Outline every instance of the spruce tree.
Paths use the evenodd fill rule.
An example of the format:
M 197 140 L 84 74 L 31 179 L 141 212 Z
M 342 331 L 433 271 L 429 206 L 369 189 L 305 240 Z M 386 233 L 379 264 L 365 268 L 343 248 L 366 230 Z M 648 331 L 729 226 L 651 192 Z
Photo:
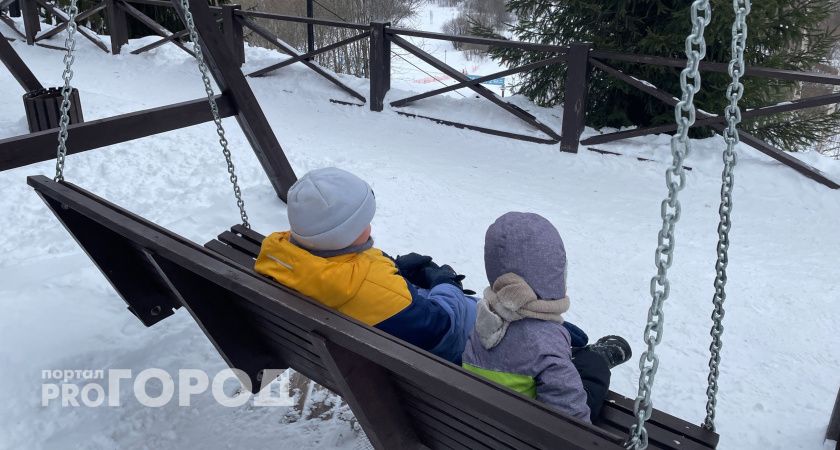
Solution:
M 518 18 L 511 30 L 518 40 L 560 45 L 576 42 L 592 42 L 595 49 L 653 55 L 674 58 L 685 58 L 685 39 L 690 29 L 690 0 L 508 0 L 507 8 Z M 749 33 L 745 59 L 748 65 L 797 70 L 811 70 L 814 66 L 827 60 L 831 49 L 840 36 L 836 29 L 827 29 L 824 23 L 838 5 L 837 0 L 763 0 L 754 2 L 748 19 Z M 587 124 L 596 128 L 658 125 L 673 122 L 673 110 L 654 98 L 594 69 L 588 91 Z M 777 115 L 757 120 L 745 120 L 742 128 L 786 150 L 794 151 L 806 148 L 830 135 L 840 133 L 840 112 L 829 115 L 824 107 L 811 110 Z M 524 73 L 517 90 L 541 105 L 549 106 L 563 103 L 565 66 L 561 64 Z M 728 63 L 730 56 L 731 26 L 734 14 L 730 0 L 711 0 L 713 17 L 706 30 L 707 50 L 706 60 Z M 744 80 L 746 91 L 741 104 L 746 108 L 766 106 L 793 99 L 801 87 L 799 83 L 747 76 Z M 679 69 L 608 61 L 610 65 L 676 95 L 680 92 Z M 724 95 L 729 79 L 727 74 L 703 72 L 703 91 L 694 98 L 700 109 L 721 115 L 727 102 Z M 546 54 L 499 48 L 490 50 L 491 56 L 510 67 L 544 59 Z M 476 27 L 475 32 L 486 35 L 493 34 L 491 30 Z M 711 130 L 700 130 L 700 135 L 711 135 Z

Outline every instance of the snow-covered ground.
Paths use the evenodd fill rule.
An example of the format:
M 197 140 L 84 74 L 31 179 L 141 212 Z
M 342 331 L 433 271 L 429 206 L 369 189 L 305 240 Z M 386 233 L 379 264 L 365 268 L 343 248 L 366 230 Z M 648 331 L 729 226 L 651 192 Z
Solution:
M 468 275 L 465 285 L 478 291 L 484 287 L 482 252 L 484 230 L 499 215 L 510 210 L 535 211 L 548 217 L 563 234 L 570 260 L 569 288 L 573 306 L 567 317 L 596 337 L 612 332 L 629 338 L 638 356 L 649 300 L 648 293 L 668 149 L 668 136 L 635 139 L 604 148 L 657 159 L 657 163 L 590 153 L 566 154 L 551 146 L 512 141 L 383 112 L 329 103 L 345 95 L 304 67 L 294 65 L 271 76 L 249 80 L 297 174 L 332 164 L 352 171 L 372 183 L 380 205 L 373 225 L 377 245 L 394 255 L 414 251 L 430 254 Z M 330 419 L 299 420 L 288 407 L 220 407 L 209 394 L 194 397 L 192 407 L 144 408 L 124 390 L 122 407 L 41 407 L 43 369 L 161 369 L 196 368 L 215 373 L 226 366 L 185 310 L 147 330 L 126 310 L 123 302 L 24 181 L 28 174 L 53 174 L 53 161 L 0 173 L 0 307 L 0 399 L 0 448 L 352 448 L 357 437 L 344 407 Z M 739 148 L 718 422 L 722 449 L 819 449 L 840 380 L 838 345 L 840 233 L 840 195 L 747 148 Z M 206 241 L 239 220 L 212 125 L 207 124 L 68 157 L 67 179 L 198 242 Z M 656 407 L 698 423 L 704 412 L 722 139 L 696 141 L 680 220 L 665 334 L 654 397 Z M 202 97 L 203 91 L 193 60 L 172 45 L 136 57 L 128 52 L 150 41 L 133 41 L 121 56 L 109 56 L 81 40 L 74 84 L 80 89 L 86 120 Z M 234 120 L 225 120 L 253 227 L 264 232 L 288 228 L 284 205 L 276 197 Z M 414 108 L 427 114 L 527 133 L 536 133 L 483 100 L 453 96 L 420 101 Z M 19 87 L 6 71 L 0 71 L 0 138 L 26 133 Z M 61 52 L 11 43 L 45 85 L 59 85 Z M 614 370 L 612 389 L 634 397 L 639 369 L 631 362 Z M 249 47 L 246 70 L 260 68 L 282 57 L 274 51 Z M 395 79 L 391 98 L 435 87 L 414 82 L 424 74 Z M 559 130 L 560 111 L 537 108 L 520 98 L 513 100 Z M 840 162 L 805 153 L 801 156 L 840 180 Z M 366 80 L 341 77 L 361 92 L 367 92 Z

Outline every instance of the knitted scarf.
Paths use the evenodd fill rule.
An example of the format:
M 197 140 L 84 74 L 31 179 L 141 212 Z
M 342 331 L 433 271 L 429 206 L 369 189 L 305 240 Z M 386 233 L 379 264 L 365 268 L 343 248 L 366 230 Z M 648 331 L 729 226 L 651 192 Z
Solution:
M 571 305 L 568 296 L 561 299 L 538 299 L 536 294 L 523 278 L 513 273 L 508 273 L 501 276 L 489 287 L 485 290 L 483 299 L 478 302 L 475 328 L 482 344 L 488 350 L 496 346 L 505 335 L 510 323 L 525 318 L 532 318 L 563 323 L 562 313 L 566 312 Z

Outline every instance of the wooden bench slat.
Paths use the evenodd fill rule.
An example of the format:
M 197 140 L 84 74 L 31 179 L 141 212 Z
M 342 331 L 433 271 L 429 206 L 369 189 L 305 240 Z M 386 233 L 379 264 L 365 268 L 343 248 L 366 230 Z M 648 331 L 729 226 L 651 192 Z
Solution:
M 227 258 L 241 267 L 253 266 L 253 260 L 243 253 L 233 248 L 218 240 L 213 240 L 206 243 L 204 247 L 214 252 Z
M 714 447 L 695 442 L 687 437 L 676 434 L 666 429 L 659 427 L 656 423 L 648 422 L 648 429 L 651 441 L 651 448 L 707 449 Z M 399 379 L 398 384 L 409 401 L 433 403 L 437 400 L 437 408 L 449 412 L 453 419 L 464 421 L 464 417 L 457 417 L 457 408 L 431 396 L 417 387 L 412 385 L 409 380 Z M 633 420 L 633 415 L 619 410 L 607 410 L 606 404 L 601 416 L 610 419 L 596 425 L 619 436 L 626 437 Z M 489 434 L 488 424 L 481 422 L 466 420 L 471 426 L 479 425 L 482 432 Z M 521 448 L 522 444 L 517 445 L 508 441 L 501 441 L 516 448 Z M 499 437 L 500 430 L 496 429 L 495 437 Z M 675 444 L 675 440 L 681 444 Z
M 465 416 L 463 412 L 459 415 L 458 413 L 454 413 L 452 407 L 439 402 L 429 401 L 428 395 L 421 398 L 417 394 L 406 390 L 401 387 L 401 392 L 405 400 L 406 404 L 410 404 L 415 409 L 422 411 L 428 415 L 431 415 L 444 422 L 454 424 L 454 428 L 472 437 L 472 439 L 480 440 L 495 448 L 513 448 L 518 449 L 529 448 L 533 448 L 526 443 L 516 440 L 495 428 L 496 433 L 491 434 L 487 432 L 489 424 L 483 423 L 483 429 L 473 426 L 469 420 L 464 420 Z M 500 435 L 503 439 L 496 439 Z
M 433 449 L 460 450 L 470 450 L 466 447 L 465 447 L 450 437 L 446 435 L 435 432 L 424 424 L 421 421 L 417 429 L 418 434 L 423 441 Z
M 700 426 L 668 414 L 662 411 L 654 409 L 648 422 L 656 424 L 659 427 L 680 435 L 683 435 L 699 443 L 709 447 L 715 447 L 719 441 L 719 435 Z M 611 391 L 605 403 L 604 407 L 618 408 L 628 414 L 633 414 L 634 400 Z
M 440 412 L 429 407 L 407 399 L 403 403 L 413 417 L 431 429 L 436 433 L 445 435 L 461 445 L 465 448 L 477 450 L 490 450 L 493 448 L 501 448 L 497 446 L 491 447 L 480 441 L 482 437 L 478 435 L 478 439 L 471 433 L 467 433 L 463 428 L 459 428 L 460 422 L 447 422 Z M 485 442 L 490 443 L 485 437 Z
M 256 258 L 260 251 L 260 246 L 246 239 L 245 238 L 230 231 L 225 231 L 218 236 L 218 239 L 232 247 L 243 252 L 248 256 L 252 258 Z
M 276 329 L 264 326 L 260 324 L 256 324 L 253 328 L 266 337 L 282 347 L 282 351 L 289 353 L 293 353 L 304 359 L 308 360 L 316 367 L 324 368 L 323 364 L 317 355 L 307 350 L 300 347 L 283 335 L 278 333 Z
M 251 312 L 255 318 L 265 323 L 273 325 L 284 332 L 288 337 L 292 341 L 311 352 L 316 354 L 316 349 L 310 337 L 312 332 L 303 329 L 275 314 L 257 305 L 249 303 L 243 303 L 242 307 Z
M 646 429 L 648 433 L 649 440 L 657 446 L 667 448 L 674 448 L 686 450 L 708 450 L 709 446 L 699 443 L 683 435 L 676 434 L 666 429 L 659 427 L 656 423 L 647 422 Z M 634 416 L 615 409 L 607 408 L 602 411 L 601 420 L 614 424 L 617 427 L 626 430 L 624 435 L 627 435 L 630 429 L 635 422 Z
M 439 441 L 445 442 L 449 448 L 461 450 L 489 450 L 490 448 L 462 436 L 456 437 L 456 433 L 447 433 L 442 431 L 448 427 L 431 417 L 423 414 L 422 412 L 412 409 L 410 405 L 406 405 L 406 410 L 411 416 L 417 429 L 424 429 L 427 435 Z M 464 442 L 469 442 L 473 444 L 464 444 Z
M 320 357 L 315 353 L 315 349 L 312 343 L 282 327 L 268 317 L 261 316 L 257 315 L 252 308 L 247 308 L 252 312 L 251 318 L 255 321 L 255 325 L 259 328 L 265 330 L 273 335 L 277 335 L 281 338 L 297 351 L 303 352 L 308 357 L 316 361 L 320 361 Z
M 424 427 L 418 427 L 417 432 L 421 440 L 432 450 L 453 450 L 461 448 L 456 446 L 458 444 L 447 437 L 438 435 L 433 433 L 429 433 L 428 429 Z
M 292 369 L 311 380 L 335 393 L 340 395 L 340 391 L 336 387 L 334 382 L 324 368 L 315 366 L 309 361 L 294 354 L 287 354 L 287 360 L 292 368 Z
M 405 397 L 414 399 L 418 403 L 426 403 L 439 410 L 445 411 L 454 419 L 466 425 L 483 433 L 501 443 L 507 446 L 518 449 L 531 448 L 535 448 L 515 437 L 463 411 L 458 407 L 438 398 L 433 394 L 425 392 L 419 388 L 404 381 L 400 378 L 395 377 L 395 381 Z
M 238 224 L 231 227 L 231 231 L 237 234 L 241 235 L 253 243 L 259 245 L 261 245 L 266 236 L 259 233 L 240 224 Z

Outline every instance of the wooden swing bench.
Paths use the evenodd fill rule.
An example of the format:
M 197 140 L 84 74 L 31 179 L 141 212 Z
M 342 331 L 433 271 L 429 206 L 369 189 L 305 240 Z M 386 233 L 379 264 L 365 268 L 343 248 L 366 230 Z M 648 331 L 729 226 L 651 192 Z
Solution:
M 612 392 L 594 426 L 551 410 L 533 400 L 467 372 L 431 354 L 334 311 L 253 272 L 253 262 L 264 236 L 244 227 L 236 225 L 203 247 L 67 182 L 57 182 L 43 176 L 28 177 L 28 184 L 33 187 L 115 288 L 132 312 L 148 327 L 168 317 L 183 305 L 230 366 L 242 370 L 255 393 L 261 385 L 263 370 L 291 368 L 344 397 L 376 449 L 427 448 L 483 449 L 576 448 L 620 449 L 634 420 L 632 400 Z M 717 446 L 718 434 L 656 410 L 647 424 L 651 448 L 706 449 Z

